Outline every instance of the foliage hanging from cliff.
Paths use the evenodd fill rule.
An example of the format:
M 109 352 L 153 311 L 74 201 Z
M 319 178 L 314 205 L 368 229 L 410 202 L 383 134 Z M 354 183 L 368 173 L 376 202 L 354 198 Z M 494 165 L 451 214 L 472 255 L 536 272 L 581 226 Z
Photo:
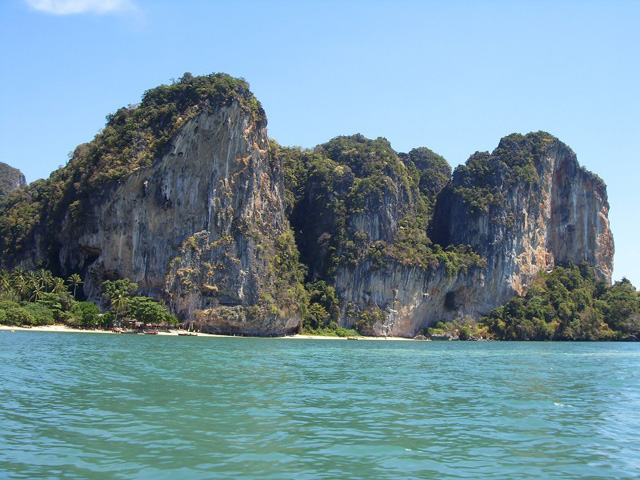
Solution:
M 450 274 L 460 269 L 483 264 L 483 259 L 466 247 L 452 246 L 446 250 L 432 243 L 427 233 L 437 194 L 449 182 L 451 169 L 443 158 L 426 148 L 415 149 L 407 154 L 397 154 L 385 138 L 372 140 L 359 135 L 337 137 L 311 150 L 281 147 L 272 142 L 272 155 L 279 155 L 283 162 L 286 207 L 304 263 L 309 266 L 309 279 L 330 281 L 339 265 L 356 266 L 367 259 L 379 268 L 388 260 L 432 269 L 444 264 Z
M 300 314 L 304 315 L 306 310 L 307 296 L 302 283 L 305 275 L 305 269 L 299 261 L 299 255 L 295 242 L 293 232 L 287 231 L 277 237 L 273 247 L 263 253 L 268 264 L 265 278 L 263 280 L 259 305 L 264 312 L 270 314 L 278 314 L 281 318 L 285 318 Z
M 579 265 L 570 264 L 557 267 L 551 272 L 541 274 L 523 297 L 513 297 L 507 304 L 494 310 L 483 321 L 497 339 L 506 340 L 617 340 L 640 335 L 640 295 L 629 281 L 624 279 L 611 286 L 605 282 L 596 279 L 594 268 L 583 263 Z
M 40 225 L 55 229 L 69 213 L 74 222 L 80 223 L 86 214 L 86 201 L 109 184 L 125 177 L 138 169 L 150 166 L 153 160 L 162 154 L 168 142 L 189 119 L 204 111 L 216 109 L 236 101 L 251 113 L 258 123 L 265 123 L 266 117 L 260 104 L 250 91 L 248 82 L 221 73 L 195 77 L 187 73 L 179 81 L 169 85 L 163 85 L 145 92 L 140 104 L 121 108 L 113 114 L 107 116 L 107 125 L 90 143 L 82 144 L 75 149 L 67 166 L 53 172 L 48 180 L 39 180 L 8 198 L 0 212 L 0 254 L 10 256 L 25 248 L 25 244 L 32 243 L 34 230 Z
M 492 205 L 499 205 L 504 201 L 503 194 L 517 183 L 537 184 L 539 178 L 534 161 L 544 150 L 549 145 L 559 140 L 544 131 L 525 135 L 516 133 L 502 138 L 497 148 L 490 154 L 486 152 L 477 152 L 468 159 L 465 165 L 458 166 L 455 170 L 453 176 L 453 189 L 473 211 L 478 213 L 482 212 L 487 213 Z

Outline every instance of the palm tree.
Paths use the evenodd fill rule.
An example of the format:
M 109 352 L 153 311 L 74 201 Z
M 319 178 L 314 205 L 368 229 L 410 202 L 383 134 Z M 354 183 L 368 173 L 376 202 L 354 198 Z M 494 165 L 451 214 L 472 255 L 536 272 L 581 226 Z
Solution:
M 30 292 L 29 299 L 33 301 L 33 302 L 37 302 L 42 296 L 46 291 L 45 290 L 45 289 L 40 282 L 36 281 L 32 281 L 30 287 Z
M 13 281 L 14 280 L 20 277 L 25 277 L 26 273 L 26 271 L 23 267 L 19 266 L 20 267 L 16 267 L 10 274 Z
M 127 278 L 117 280 L 103 282 L 103 295 L 109 298 L 110 308 L 115 314 L 118 321 L 122 319 L 129 311 L 129 301 L 131 297 L 138 289 L 138 284 L 133 282 Z
M 16 293 L 23 299 L 29 298 L 28 297 L 30 289 L 29 274 L 23 267 L 17 267 L 11 272 L 10 276 L 10 280 L 13 288 Z
M 120 320 L 128 313 L 129 309 L 129 297 L 122 293 L 118 293 L 115 297 L 111 298 L 111 306 L 116 314 L 116 318 Z
M 44 291 L 42 285 L 35 272 L 29 270 L 25 272 L 24 277 L 24 285 L 21 285 L 21 294 L 24 299 L 30 301 L 37 301 L 41 296 Z
M 52 293 L 59 294 L 57 295 L 61 294 L 66 291 L 65 283 L 63 279 L 59 277 L 53 277 L 52 286 Z
M 0 269 L 0 293 L 10 293 L 13 289 L 10 275 L 6 270 L 2 269 L 1 271 Z
M 35 276 L 41 287 L 46 291 L 52 290 L 54 279 L 53 275 L 49 270 L 41 269 L 36 272 Z
M 73 295 L 75 300 L 76 298 L 76 291 L 78 286 L 83 284 L 82 278 L 81 278 L 79 274 L 75 273 L 73 273 L 67 280 L 68 285 L 73 287 Z

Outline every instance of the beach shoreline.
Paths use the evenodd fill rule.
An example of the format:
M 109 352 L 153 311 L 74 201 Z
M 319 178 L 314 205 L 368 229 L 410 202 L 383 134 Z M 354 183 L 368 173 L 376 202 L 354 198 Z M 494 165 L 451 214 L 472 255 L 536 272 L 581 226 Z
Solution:
M 400 337 L 350 337 L 324 336 L 299 334 L 277 337 L 257 337 L 233 335 L 225 335 L 206 333 L 197 333 L 200 337 L 223 338 L 259 338 L 276 339 L 299 340 L 348 340 L 371 341 L 418 341 L 413 339 Z M 26 327 L 21 327 L 4 325 L 0 325 L 0 331 L 22 331 L 45 332 L 68 333 L 91 333 L 121 335 L 121 333 L 97 329 L 81 329 L 58 324 L 53 325 Z M 173 329 L 166 331 L 159 331 L 156 335 L 163 336 L 179 336 L 179 332 L 184 332 L 177 329 Z

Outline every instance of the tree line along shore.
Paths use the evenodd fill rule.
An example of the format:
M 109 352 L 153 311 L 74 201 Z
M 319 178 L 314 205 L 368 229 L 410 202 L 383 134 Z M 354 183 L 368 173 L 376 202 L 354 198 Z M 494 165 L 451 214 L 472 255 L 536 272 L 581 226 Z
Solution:
M 74 273 L 65 280 L 44 269 L 33 271 L 17 268 L 11 271 L 0 270 L 0 324 L 12 326 L 43 326 L 61 324 L 74 328 L 107 330 L 112 327 L 133 322 L 169 326 L 178 326 L 178 319 L 169 313 L 165 305 L 149 297 L 136 295 L 139 286 L 128 279 L 110 280 L 104 282 L 102 286 L 102 294 L 104 302 L 102 308 L 95 303 L 78 299 L 83 281 L 79 274 Z
M 460 340 L 534 340 L 605 341 L 636 340 L 640 337 L 640 294 L 628 280 L 624 279 L 611 285 L 597 279 L 592 267 L 584 263 L 556 267 L 553 271 L 540 274 L 523 296 L 515 296 L 507 303 L 479 319 L 463 316 L 451 322 L 440 322 L 419 332 L 417 339 Z M 34 271 L 17 268 L 11 271 L 0 270 L 0 325 L 19 327 L 36 327 L 58 325 L 87 330 L 108 330 L 114 327 L 138 327 L 151 326 L 167 330 L 178 327 L 181 321 L 169 312 L 165 304 L 149 297 L 137 295 L 138 285 L 129 279 L 109 280 L 102 284 L 102 305 L 79 299 L 83 282 L 81 276 L 75 273 L 64 279 L 43 268 Z M 310 298 L 298 333 L 303 336 L 316 336 L 354 338 L 363 336 L 357 329 L 348 329 L 339 326 L 332 317 L 338 303 L 334 289 L 322 281 L 305 286 Z

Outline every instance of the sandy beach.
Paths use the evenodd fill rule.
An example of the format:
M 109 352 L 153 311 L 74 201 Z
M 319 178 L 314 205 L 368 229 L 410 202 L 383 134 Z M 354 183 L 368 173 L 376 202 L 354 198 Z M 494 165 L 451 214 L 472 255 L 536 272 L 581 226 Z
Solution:
M 23 331 L 43 332 L 74 333 L 91 333 L 116 335 L 118 333 L 102 330 L 84 329 L 72 328 L 65 325 L 54 325 L 27 327 L 21 327 L 0 325 L 0 332 Z M 322 336 L 296 334 L 282 337 L 267 337 L 265 338 L 278 339 L 305 340 L 347 340 L 370 341 L 413 341 L 413 339 L 398 337 L 344 337 Z M 198 337 L 227 338 L 255 338 L 253 337 L 211 334 L 207 333 L 198 333 Z M 179 336 L 180 330 L 175 329 L 166 331 L 159 331 L 157 335 L 164 336 Z
M 60 332 L 91 333 L 111 334 L 113 332 L 101 330 L 88 330 L 71 328 L 65 325 L 51 325 L 43 326 L 23 327 L 0 325 L 0 331 L 27 331 L 50 332 Z
M 119 334 L 121 333 L 97 329 L 84 329 L 72 328 L 65 325 L 52 325 L 28 327 L 20 327 L 0 325 L 0 331 L 26 331 L 47 332 L 80 333 L 114 334 Z M 157 335 L 170 336 L 178 336 L 181 330 L 175 329 L 165 331 L 158 331 Z M 198 336 L 215 337 L 231 337 L 226 335 L 219 335 L 202 333 L 198 333 Z
M 343 340 L 373 341 L 414 341 L 414 339 L 399 337 L 366 337 L 362 336 L 356 337 L 347 337 L 321 336 L 298 334 L 282 337 L 273 337 L 275 338 L 279 338 L 299 340 Z

